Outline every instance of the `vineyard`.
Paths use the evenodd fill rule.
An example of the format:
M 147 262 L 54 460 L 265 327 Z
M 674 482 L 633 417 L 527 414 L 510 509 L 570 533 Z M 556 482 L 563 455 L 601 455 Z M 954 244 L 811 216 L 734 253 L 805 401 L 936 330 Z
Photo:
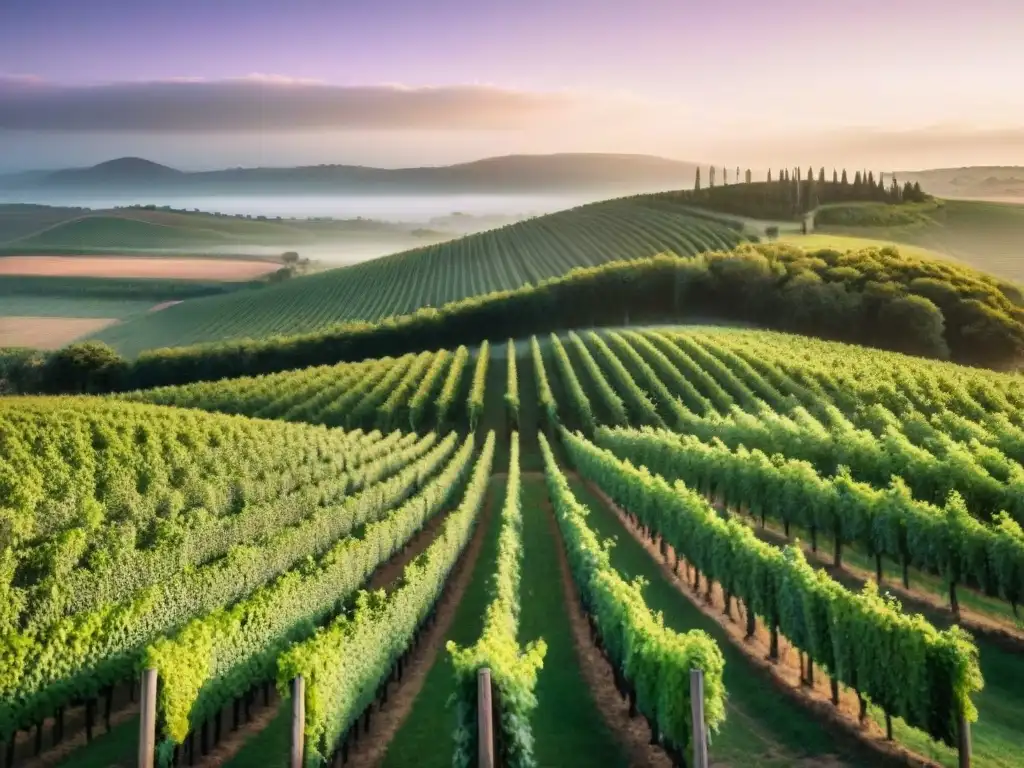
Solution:
M 699 217 L 672 205 L 650 205 L 642 198 L 635 200 L 613 200 L 535 218 L 497 229 L 284 283 L 255 294 L 213 297 L 188 302 L 188 307 L 172 307 L 162 313 L 120 325 L 96 335 L 130 357 L 146 349 L 206 342 L 312 332 L 346 321 L 374 321 L 497 291 L 510 290 L 562 275 L 577 267 L 589 267 L 614 260 L 644 258 L 667 252 L 687 257 L 700 252 L 730 249 L 743 240 L 737 232 L 711 218 Z
M 1017 766 L 1024 701 L 1024 502 L 1024 390 L 1017 376 L 769 331 L 699 327 L 628 327 L 537 335 L 249 377 L 90 397 L 10 397 L 0 400 L 0 741 L 0 766 L 131 766 L 151 747 L 155 765 L 475 765 L 483 744 L 493 744 L 498 765 L 691 765 L 703 748 L 719 765 L 790 765 L 805 759 L 853 766 L 903 763 L 908 755 L 940 765 Z M 493 718 L 483 726 L 478 694 L 481 671 L 487 672 Z

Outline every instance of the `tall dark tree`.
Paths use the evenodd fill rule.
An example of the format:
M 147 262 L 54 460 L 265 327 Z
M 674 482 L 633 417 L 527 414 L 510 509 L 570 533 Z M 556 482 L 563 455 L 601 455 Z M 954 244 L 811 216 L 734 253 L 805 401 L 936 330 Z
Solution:
M 709 188 L 713 188 L 715 185 L 715 167 L 711 166 L 709 169 Z
M 838 184 L 839 180 L 837 171 L 834 167 L 833 171 L 832 180 L 832 184 Z M 844 170 L 843 179 L 844 184 L 846 179 L 845 172 Z
M 825 168 L 821 166 L 819 172 L 818 181 L 819 185 L 823 185 L 826 183 Z
M 752 182 L 752 173 L 750 169 L 748 168 L 745 173 L 745 180 L 748 185 Z M 770 182 L 770 177 L 769 180 Z
M 847 186 L 849 183 L 846 169 L 844 168 L 842 172 L 841 182 L 840 182 L 843 186 Z
M 925 196 L 919 182 L 915 180 L 913 187 L 914 202 L 922 202 L 925 200 Z
M 699 191 L 701 188 L 701 174 L 700 167 L 696 167 L 695 184 L 694 189 Z
M 772 181 L 772 175 L 770 167 L 767 172 L 767 183 L 771 183 Z
M 726 186 L 730 183 L 729 182 L 728 169 L 725 167 L 723 167 L 723 185 Z
M 855 191 L 859 191 L 862 185 L 862 177 L 860 172 L 859 171 L 855 173 L 855 175 L 853 183 L 853 187 Z
M 902 189 L 902 197 L 904 202 L 914 202 L 914 192 L 913 185 L 908 180 L 904 185 Z
M 741 170 L 737 165 L 735 173 L 735 177 L 736 183 L 740 183 L 741 174 Z

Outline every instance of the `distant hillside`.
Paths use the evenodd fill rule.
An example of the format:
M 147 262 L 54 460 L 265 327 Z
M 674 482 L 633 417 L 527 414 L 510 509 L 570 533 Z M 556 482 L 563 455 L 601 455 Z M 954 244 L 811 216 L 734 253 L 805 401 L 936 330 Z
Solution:
M 127 157 L 104 162 L 88 168 L 63 170 L 52 173 L 37 182 L 50 186 L 109 184 L 121 184 L 173 182 L 185 175 L 180 171 L 141 158 Z
M 514 289 L 577 269 L 616 260 L 644 258 L 666 252 L 686 256 L 705 251 L 730 249 L 743 240 L 738 231 L 716 220 L 648 195 L 587 205 L 455 240 L 305 277 L 242 295 L 198 299 L 110 328 L 96 336 L 128 355 L 159 347 L 317 331 L 344 321 L 372 321 L 495 291 Z
M 643 155 L 592 154 L 508 155 L 450 166 L 386 169 L 347 165 L 327 165 L 287 168 L 242 168 L 200 172 L 184 172 L 139 158 L 120 158 L 88 168 L 63 170 L 43 175 L 34 174 L 0 177 L 0 189 L 28 191 L 54 191 L 88 188 L 109 192 L 220 193 L 270 194 L 283 192 L 332 193 L 430 193 L 575 192 L 599 190 L 622 194 L 692 186 L 696 164 Z
M 899 179 L 919 182 L 924 190 L 930 194 L 942 197 L 987 199 L 991 200 L 1020 198 L 1024 202 L 1024 166 L 975 166 L 973 167 L 934 169 L 917 172 L 906 172 L 896 174 Z
M 20 205 L 0 205 L 0 253 L 71 252 L 89 253 L 102 250 L 133 251 L 172 249 L 200 252 L 211 249 L 234 249 L 241 252 L 250 247 L 300 247 L 304 245 L 341 245 L 345 243 L 376 241 L 386 242 L 390 247 L 385 252 L 442 241 L 455 236 L 458 230 L 370 220 L 292 219 L 234 216 L 149 207 L 97 209 Z
M 971 200 L 947 200 L 932 208 L 919 210 L 912 223 L 904 224 L 894 223 L 888 226 L 857 226 L 838 224 L 816 225 L 816 231 L 911 244 L 950 256 L 960 261 L 1004 278 L 1024 282 L 1024 262 L 1020 259 L 1024 249 L 1024 205 Z

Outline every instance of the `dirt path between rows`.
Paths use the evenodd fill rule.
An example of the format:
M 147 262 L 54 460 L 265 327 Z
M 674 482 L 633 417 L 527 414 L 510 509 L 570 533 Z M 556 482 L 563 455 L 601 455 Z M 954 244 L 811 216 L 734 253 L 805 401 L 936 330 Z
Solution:
M 249 722 L 230 732 L 205 757 L 197 758 L 196 765 L 202 768 L 217 768 L 228 764 L 248 742 L 270 725 L 287 702 L 274 694 L 269 706 L 260 707 Z M 450 510 L 443 510 L 430 518 L 413 538 L 409 544 L 373 573 L 364 588 L 370 590 L 394 588 L 409 563 L 425 551 L 434 540 Z M 403 675 L 403 684 L 407 683 L 414 674 L 419 654 L 428 647 L 433 633 L 441 623 L 441 612 L 446 596 L 442 595 L 438 611 L 438 619 L 410 662 L 407 673 Z M 375 711 L 370 735 L 375 739 L 381 722 L 385 720 L 387 711 L 380 711 L 379 707 Z M 396 709 L 397 697 L 393 698 L 389 687 L 388 711 Z M 352 762 L 359 749 L 350 750 L 349 766 Z M 368 746 L 368 740 L 362 737 L 357 747 Z M 226 718 L 230 705 L 222 713 L 222 717 Z M 481 530 L 483 522 L 482 517 L 476 532 Z M 466 552 L 474 545 L 470 542 Z M 474 541 L 479 537 L 475 532 Z M 484 514 L 490 511 L 485 509 Z
M 572 627 L 573 643 L 581 671 L 603 720 L 621 744 L 632 768 L 672 768 L 672 762 L 665 752 L 650 743 L 651 731 L 643 717 L 630 718 L 628 704 L 618 693 L 610 664 L 591 640 L 588 622 L 580 606 L 580 598 L 571 574 L 560 530 L 549 498 L 545 495 L 543 503 L 543 512 L 548 522 L 550 534 L 556 540 L 564 603 Z M 522 473 L 526 476 L 544 478 L 544 473 Z
M 693 592 L 689 563 L 666 544 L 666 555 L 662 556 L 660 536 L 655 542 L 645 538 L 640 530 L 603 490 L 594 484 L 576 475 L 616 515 L 623 527 L 645 550 L 658 565 L 666 579 L 697 608 L 720 625 L 727 633 L 734 646 L 741 650 L 750 663 L 766 672 L 778 690 L 811 712 L 833 729 L 855 739 L 875 752 L 881 764 L 906 765 L 922 768 L 940 768 L 937 764 L 895 742 L 886 741 L 883 730 L 869 717 L 863 725 L 858 721 L 859 703 L 853 691 L 840 686 L 840 702 L 837 708 L 831 701 L 830 680 L 823 669 L 815 667 L 813 688 L 802 682 L 800 654 L 782 634 L 778 636 L 778 661 L 769 660 L 770 633 L 760 620 L 756 620 L 756 631 L 752 638 L 745 638 L 746 607 L 738 600 L 733 600 L 734 619 L 725 615 L 725 598 L 719 584 L 715 582 L 710 592 L 706 592 L 707 578 L 702 574 L 700 592 Z M 831 764 L 826 760 L 822 763 L 812 759 L 801 759 L 798 764 L 807 766 Z
M 401 681 L 389 683 L 386 705 L 379 701 L 374 705 L 369 735 L 362 732 L 357 743 L 350 745 L 348 760 L 345 765 L 349 768 L 367 768 L 380 765 L 390 743 L 410 712 L 438 655 L 441 651 L 459 605 L 472 577 L 493 513 L 493 497 L 489 490 L 472 538 L 449 577 L 437 606 L 436 619 L 426 632 L 410 657 Z M 450 738 L 450 734 L 439 734 L 440 741 Z

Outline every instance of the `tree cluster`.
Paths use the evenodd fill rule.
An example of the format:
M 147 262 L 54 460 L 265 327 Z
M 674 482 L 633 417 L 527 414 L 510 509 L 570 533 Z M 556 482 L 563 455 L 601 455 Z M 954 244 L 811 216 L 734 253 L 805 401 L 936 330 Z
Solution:
M 773 174 L 769 168 L 766 182 L 752 182 L 752 171 L 747 169 L 740 184 L 740 171 L 737 167 L 734 183 L 730 185 L 728 169 L 722 168 L 723 185 L 716 186 L 716 169 L 712 166 L 709 170 L 709 186 L 701 186 L 701 168 L 696 169 L 694 189 L 668 193 L 662 196 L 682 200 L 691 205 L 706 207 L 720 212 L 765 219 L 789 219 L 798 218 L 824 205 L 849 202 L 872 202 L 893 205 L 924 202 L 929 199 L 918 183 L 905 182 L 901 186 L 894 174 L 890 174 L 888 184 L 881 173 L 877 175 L 870 171 L 858 171 L 851 177 L 845 169 L 840 173 L 833 169 L 831 180 L 827 179 L 825 169 L 821 167 L 816 175 L 811 167 L 803 174 L 799 168 L 792 170 L 784 169 Z

